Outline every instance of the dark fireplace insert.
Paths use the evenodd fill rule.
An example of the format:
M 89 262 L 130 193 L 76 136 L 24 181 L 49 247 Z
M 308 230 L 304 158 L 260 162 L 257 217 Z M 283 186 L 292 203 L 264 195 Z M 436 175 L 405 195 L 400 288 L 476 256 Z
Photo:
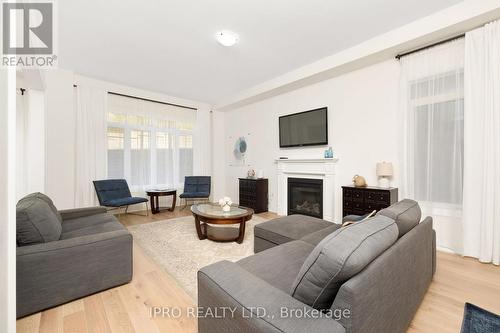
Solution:
M 288 215 L 299 214 L 306 215 L 319 218 L 323 218 L 323 180 L 319 179 L 295 178 L 288 178 Z

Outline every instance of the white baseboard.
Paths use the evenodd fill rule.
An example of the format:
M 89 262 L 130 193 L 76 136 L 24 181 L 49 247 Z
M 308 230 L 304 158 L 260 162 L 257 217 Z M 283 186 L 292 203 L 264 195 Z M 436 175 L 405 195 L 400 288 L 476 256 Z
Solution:
M 445 247 L 437 246 L 436 249 L 438 251 L 447 253 L 452 254 L 459 254 L 454 251 L 450 249 Z

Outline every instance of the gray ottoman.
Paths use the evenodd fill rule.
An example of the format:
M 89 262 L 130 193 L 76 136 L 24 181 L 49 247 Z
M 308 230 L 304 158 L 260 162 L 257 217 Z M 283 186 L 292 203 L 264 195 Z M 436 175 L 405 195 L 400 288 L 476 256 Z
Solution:
M 254 229 L 254 252 L 257 253 L 267 249 L 281 244 L 300 239 L 305 236 L 332 226 L 333 223 L 317 218 L 297 214 L 278 218 L 256 225 Z

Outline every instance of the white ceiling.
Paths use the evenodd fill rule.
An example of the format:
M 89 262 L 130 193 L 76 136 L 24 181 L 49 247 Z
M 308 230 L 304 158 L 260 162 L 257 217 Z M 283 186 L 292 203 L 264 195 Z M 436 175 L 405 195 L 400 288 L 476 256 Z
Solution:
M 148 90 L 200 101 L 214 103 L 267 80 L 342 50 L 378 35 L 457 3 L 462 0 L 212 0 L 134 0 L 59 0 L 59 66 L 88 76 Z M 214 32 L 227 28 L 239 34 L 241 42 L 230 48 L 222 47 L 214 40 Z

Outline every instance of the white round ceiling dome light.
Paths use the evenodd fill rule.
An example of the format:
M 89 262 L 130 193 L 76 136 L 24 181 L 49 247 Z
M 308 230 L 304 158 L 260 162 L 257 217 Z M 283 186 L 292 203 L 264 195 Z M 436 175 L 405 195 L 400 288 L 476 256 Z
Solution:
M 216 33 L 215 36 L 216 40 L 222 45 L 227 47 L 235 45 L 239 40 L 239 36 L 235 33 L 231 31 L 225 30 Z

